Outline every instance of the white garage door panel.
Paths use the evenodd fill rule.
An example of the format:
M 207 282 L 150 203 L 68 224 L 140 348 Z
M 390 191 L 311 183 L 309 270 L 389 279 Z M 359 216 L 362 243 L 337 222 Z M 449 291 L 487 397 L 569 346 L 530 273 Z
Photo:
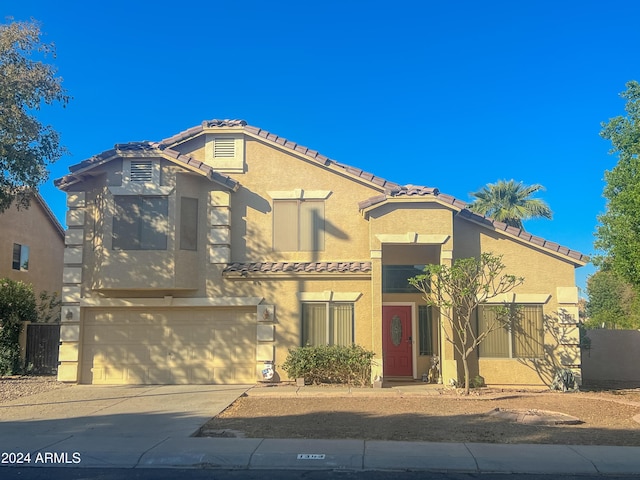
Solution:
M 256 325 L 255 312 L 248 309 L 214 309 L 202 310 L 174 309 L 161 311 L 126 309 L 88 310 L 83 323 L 82 382 L 98 384 L 196 384 L 219 383 L 253 383 L 256 379 L 255 347 L 256 343 Z

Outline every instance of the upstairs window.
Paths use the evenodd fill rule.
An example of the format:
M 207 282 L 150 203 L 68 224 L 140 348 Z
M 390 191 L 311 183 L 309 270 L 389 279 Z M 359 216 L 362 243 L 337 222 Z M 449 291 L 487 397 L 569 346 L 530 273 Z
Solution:
M 28 271 L 29 265 L 29 246 L 13 243 L 12 270 L 24 271 Z
M 197 250 L 198 222 L 197 223 L 198 211 L 198 199 L 195 198 L 181 197 L 180 215 L 180 250 Z
M 112 249 L 117 250 L 167 250 L 168 197 L 132 196 L 126 196 L 115 196 L 115 211 L 113 221 L 113 238 Z
M 323 251 L 325 247 L 324 238 L 324 231 L 325 223 L 324 218 L 325 212 L 323 200 L 273 200 L 273 248 L 277 251 Z

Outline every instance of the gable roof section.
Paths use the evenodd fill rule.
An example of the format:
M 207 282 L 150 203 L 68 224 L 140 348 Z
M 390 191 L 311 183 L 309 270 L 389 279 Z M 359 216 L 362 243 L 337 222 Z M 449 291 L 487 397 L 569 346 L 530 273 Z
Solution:
M 169 147 L 186 141 L 200 134 L 213 131 L 217 128 L 236 128 L 249 135 L 272 144 L 277 147 L 282 148 L 316 163 L 370 184 L 377 188 L 390 192 L 401 188 L 400 185 L 357 168 L 344 164 L 325 156 L 314 150 L 291 141 L 260 128 L 249 125 L 243 120 L 221 120 L 216 119 L 202 122 L 199 126 L 193 127 L 161 141 L 160 144 Z
M 382 193 L 358 203 L 360 210 L 365 214 L 387 202 L 431 199 L 456 211 L 460 217 L 490 229 L 501 232 L 533 246 L 567 258 L 577 265 L 585 265 L 590 259 L 579 252 L 530 234 L 524 231 L 470 211 L 467 207 L 467 203 L 447 194 L 441 193 L 437 188 L 411 185 L 403 186 L 359 169 L 333 160 L 315 151 L 260 128 L 248 125 L 246 121 L 238 119 L 212 119 L 158 142 L 134 142 L 126 144 L 116 144 L 114 148 L 104 152 L 69 168 L 72 173 L 54 182 L 57 187 L 63 190 L 82 179 L 83 173 L 114 158 L 130 156 L 160 156 L 192 170 L 198 171 L 211 180 L 235 191 L 239 188 L 239 182 L 228 176 L 215 171 L 210 166 L 170 148 L 204 133 L 214 132 L 217 127 L 242 132 L 309 160 L 379 189 Z M 226 269 L 226 273 L 240 273 L 235 268 L 239 268 L 244 271 L 262 271 L 266 264 L 241 264 L 245 267 L 234 267 L 230 270 Z M 316 268 L 308 265 L 296 264 L 298 269 Z M 341 265 L 346 262 L 333 262 Z
M 62 190 L 66 190 L 72 185 L 83 180 L 85 175 L 90 174 L 90 170 L 118 158 L 137 157 L 158 157 L 166 159 L 187 169 L 201 174 L 210 180 L 233 191 L 239 189 L 239 182 L 228 176 L 217 172 L 212 168 L 188 155 L 182 154 L 160 143 L 147 141 L 143 142 L 133 142 L 114 145 L 114 148 L 101 153 L 70 167 L 70 174 L 54 181 L 55 186 Z
M 558 244 L 530 234 L 525 231 L 498 221 L 486 216 L 475 213 L 468 209 L 466 203 L 452 196 L 441 193 L 435 188 L 408 185 L 387 194 L 372 197 L 359 203 L 360 210 L 365 214 L 381 205 L 392 202 L 396 199 L 431 198 L 439 203 L 451 206 L 461 218 L 467 220 L 496 231 L 502 232 L 539 248 L 568 257 L 577 265 L 583 265 L 589 262 L 589 258 L 579 252 Z
M 36 200 L 42 208 L 45 214 L 48 218 L 50 222 L 62 239 L 64 239 L 65 233 L 64 229 L 42 196 L 36 191 L 34 191 L 34 196 Z

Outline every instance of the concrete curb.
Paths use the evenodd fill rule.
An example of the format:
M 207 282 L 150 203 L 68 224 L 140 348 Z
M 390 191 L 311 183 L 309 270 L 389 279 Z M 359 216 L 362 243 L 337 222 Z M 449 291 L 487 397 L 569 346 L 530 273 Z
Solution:
M 70 458 L 76 451 L 80 456 L 80 463 L 69 463 L 14 465 L 22 467 L 57 467 L 182 468 L 323 470 L 363 471 L 368 470 L 410 471 L 466 473 L 567 474 L 609 474 L 628 475 L 640 473 L 640 447 L 579 446 L 518 444 L 514 445 L 467 443 L 402 442 L 350 440 L 263 439 L 253 438 L 181 438 L 177 437 L 97 438 L 78 435 L 65 438 L 49 438 L 54 444 L 31 452 L 34 459 L 37 452 L 55 452 Z

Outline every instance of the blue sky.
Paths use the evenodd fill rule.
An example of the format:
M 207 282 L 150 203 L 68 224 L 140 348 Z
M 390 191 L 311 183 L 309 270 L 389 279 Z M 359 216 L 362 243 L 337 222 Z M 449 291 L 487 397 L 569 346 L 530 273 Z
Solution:
M 554 220 L 529 221 L 524 226 L 530 232 L 591 255 L 598 214 L 604 212 L 603 174 L 617 159 L 607 153 L 611 145 L 599 137 L 600 123 L 624 112 L 624 102 L 619 96 L 628 80 L 640 79 L 638 22 L 640 3 L 632 0 L 588 1 L 372 1 L 174 2 L 159 0 L 71 1 L 3 0 L 0 6 L 2 17 L 40 20 L 46 40 L 57 44 L 56 67 L 73 99 L 67 107 L 44 108 L 38 115 L 57 129 L 70 153 L 52 167 L 51 179 L 67 174 L 69 166 L 122 142 L 162 139 L 212 118 L 239 118 L 346 163 L 399 183 L 432 186 L 467 202 L 469 193 L 501 178 L 545 185 L 542 196 L 554 211 Z M 64 222 L 64 195 L 48 182 L 41 191 L 56 215 Z M 593 266 L 577 269 L 577 283 L 582 288 Z

